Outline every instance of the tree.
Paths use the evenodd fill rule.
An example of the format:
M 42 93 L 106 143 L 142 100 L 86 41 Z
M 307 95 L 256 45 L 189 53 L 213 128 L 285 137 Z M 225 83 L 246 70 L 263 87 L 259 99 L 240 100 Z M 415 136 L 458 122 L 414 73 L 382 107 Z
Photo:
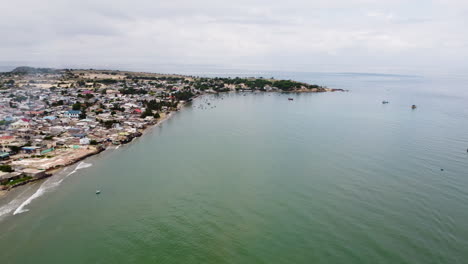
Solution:
M 142 113 L 140 117 L 143 118 L 147 117 L 148 116 L 153 116 L 153 113 L 151 109 L 147 108 L 144 110 L 146 111 Z
M 82 106 L 80 102 L 76 102 L 76 103 L 72 105 L 72 109 L 75 110 L 80 110 Z
M 4 164 L 5 165 L 0 165 L 0 171 L 5 172 L 12 172 L 14 171 L 10 165 Z
M 113 124 L 115 123 L 119 123 L 118 121 L 114 120 L 107 120 L 103 122 L 104 127 L 106 127 L 108 129 L 112 128 Z
M 17 146 L 11 146 L 9 147 L 12 153 L 18 153 L 21 149 L 21 147 Z

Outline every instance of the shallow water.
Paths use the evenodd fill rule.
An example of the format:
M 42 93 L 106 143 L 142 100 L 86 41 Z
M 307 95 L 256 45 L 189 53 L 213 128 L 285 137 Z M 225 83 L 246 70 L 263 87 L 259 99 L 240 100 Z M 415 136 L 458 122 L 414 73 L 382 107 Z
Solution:
M 3 263 L 298 263 L 464 263 L 468 257 L 468 125 L 467 82 L 462 79 L 383 75 L 276 73 L 275 77 L 315 82 L 336 88 L 351 89 L 349 93 L 298 94 L 246 93 L 202 97 L 133 143 L 86 160 L 86 168 L 71 168 L 57 177 L 58 185 L 44 192 L 47 182 L 23 188 L 2 201 L 0 209 L 11 208 L 0 221 L 0 255 Z M 412 104 L 419 105 L 416 110 L 409 109 Z M 99 195 L 94 194 L 97 189 L 103 192 Z M 382 100 L 391 102 L 382 106 Z

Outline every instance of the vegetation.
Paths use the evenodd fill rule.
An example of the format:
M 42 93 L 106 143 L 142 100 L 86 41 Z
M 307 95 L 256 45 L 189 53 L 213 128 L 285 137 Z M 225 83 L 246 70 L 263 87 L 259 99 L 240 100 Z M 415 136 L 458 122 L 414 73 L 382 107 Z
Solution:
M 182 100 L 187 101 L 191 99 L 194 95 L 190 90 L 184 90 L 174 93 L 173 96 L 174 96 L 176 100 Z
M 86 112 L 84 111 L 82 111 L 79 116 L 79 119 L 86 119 L 87 117 Z
M 102 125 L 108 129 L 112 128 L 112 126 L 116 123 L 120 123 L 119 121 L 115 120 L 110 120 L 102 121 L 104 120 L 99 120 L 99 121 Z
M 126 88 L 120 89 L 120 92 L 123 94 L 127 94 L 125 95 L 132 94 L 147 94 L 147 91 L 142 89 L 137 89 L 130 87 L 132 88 Z
M 82 106 L 83 105 L 79 102 L 76 102 L 76 103 L 72 105 L 72 110 L 77 110 L 75 111 L 80 110 L 81 110 Z
M 5 185 L 13 185 L 23 182 L 33 179 L 31 178 L 33 177 L 27 176 L 22 178 L 20 178 L 9 182 Z
M 1 166 L 0 164 L 0 171 L 5 172 L 12 172 L 14 171 L 12 167 L 11 166 L 6 164 L 2 164 Z

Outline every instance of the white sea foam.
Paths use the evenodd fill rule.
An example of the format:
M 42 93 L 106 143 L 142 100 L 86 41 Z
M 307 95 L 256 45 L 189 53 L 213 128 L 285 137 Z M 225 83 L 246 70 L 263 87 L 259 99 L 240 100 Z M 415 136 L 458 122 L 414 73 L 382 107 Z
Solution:
M 39 188 L 36 192 L 27 199 L 14 211 L 13 215 L 14 215 L 29 211 L 30 210 L 24 207 L 28 205 L 33 201 L 33 200 L 52 190 L 58 186 L 61 182 L 69 176 L 73 174 L 80 169 L 91 167 L 93 165 L 90 163 L 80 162 L 73 171 L 69 173 L 62 177 L 57 178 L 53 177 L 50 178 L 45 181 Z
M 23 194 L 27 192 L 30 188 L 27 188 L 19 194 L 16 199 L 14 199 L 7 204 L 1 207 L 0 208 L 0 219 L 2 219 L 2 217 L 8 214 L 12 211 L 16 209 L 21 202 L 21 198 L 23 195 Z

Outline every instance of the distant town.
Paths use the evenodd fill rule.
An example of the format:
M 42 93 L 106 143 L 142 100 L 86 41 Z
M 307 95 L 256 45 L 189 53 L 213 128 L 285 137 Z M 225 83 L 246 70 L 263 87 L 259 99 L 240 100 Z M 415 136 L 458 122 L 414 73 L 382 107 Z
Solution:
M 239 92 L 261 91 L 266 92 L 316 92 L 343 91 L 339 89 L 333 89 L 294 81 L 257 78 L 208 78 L 177 75 L 101 70 L 50 69 L 46 68 L 19 67 L 12 71 L 0 74 L 0 190 L 8 190 L 14 187 L 49 176 L 59 169 L 102 151 L 110 147 L 130 142 L 133 138 L 141 136 L 145 129 L 167 118 L 171 113 L 180 109 L 186 102 L 191 101 L 194 97 L 208 93 Z

